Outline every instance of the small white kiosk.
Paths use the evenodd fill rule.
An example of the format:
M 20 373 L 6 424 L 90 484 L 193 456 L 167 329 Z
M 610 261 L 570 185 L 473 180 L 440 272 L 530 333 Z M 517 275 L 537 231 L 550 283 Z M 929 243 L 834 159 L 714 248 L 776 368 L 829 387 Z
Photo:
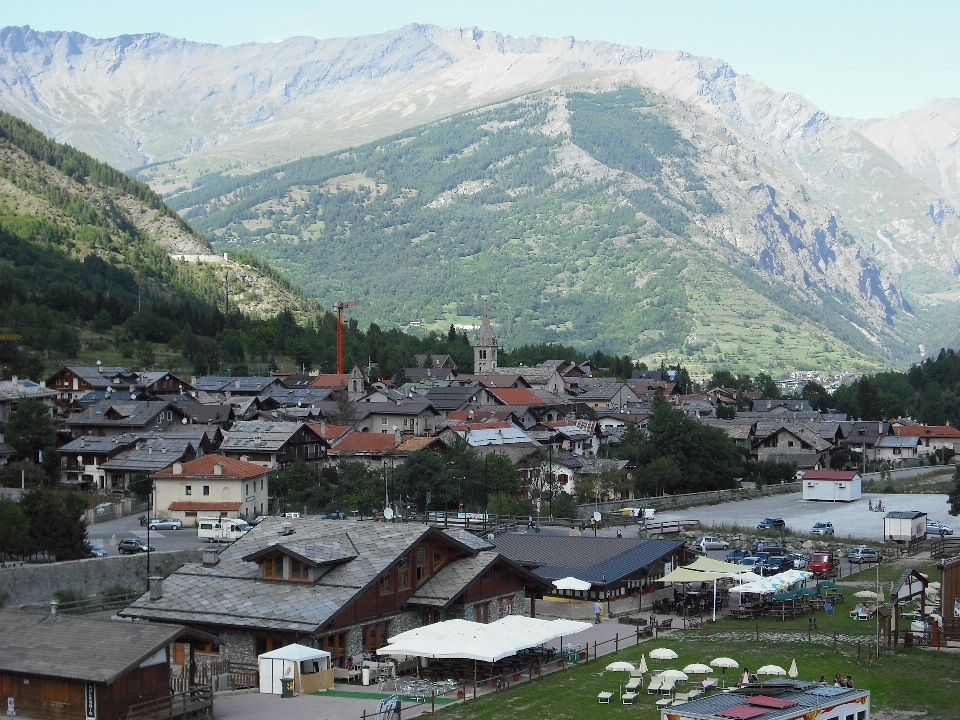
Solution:
M 331 654 L 325 651 L 297 644 L 291 644 L 258 656 L 259 679 L 260 693 L 282 695 L 281 679 L 288 678 L 293 680 L 293 690 L 301 694 L 333 688 L 334 678 L 330 662 Z
M 812 470 L 804 473 L 802 481 L 803 491 L 802 496 L 804 500 L 840 502 L 851 502 L 861 499 L 861 475 L 855 471 L 822 471 Z

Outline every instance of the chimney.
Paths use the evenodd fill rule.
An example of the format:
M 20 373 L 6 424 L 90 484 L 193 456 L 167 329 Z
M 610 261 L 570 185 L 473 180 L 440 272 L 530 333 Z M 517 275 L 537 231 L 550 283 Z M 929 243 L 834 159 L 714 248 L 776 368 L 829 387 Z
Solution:
M 239 378 L 234 381 L 234 385 L 235 389 L 239 390 L 240 388 L 240 380 Z
M 883 434 L 883 422 L 881 421 L 879 422 L 878 423 L 878 434 Z
M 395 442 L 395 446 L 399 446 L 401 444 L 402 440 L 402 436 L 400 431 L 396 430 L 394 434 Z
M 50 613 L 52 617 L 56 617 L 58 613 L 58 609 L 59 603 L 57 600 L 50 600 Z
M 202 565 L 205 567 L 209 567 L 216 566 L 219 561 L 219 550 L 216 548 L 204 548 L 202 551 Z
M 285 536 L 293 534 L 294 532 L 291 522 L 288 521 L 281 524 L 281 529 L 279 534 Z
M 197 381 L 197 376 L 191 376 L 191 379 L 190 384 L 194 386 L 196 385 Z
M 153 576 L 149 578 L 150 600 L 152 601 L 156 601 L 161 599 L 163 595 L 162 589 L 163 580 L 163 576 Z
M 183 464 L 179 462 L 174 462 L 172 471 L 174 475 L 179 475 L 183 474 Z
M 214 464 L 214 474 L 220 476 L 218 475 L 223 475 L 223 464 L 219 462 L 218 462 Z
M 17 385 L 19 379 L 17 375 L 12 375 L 11 378 L 11 382 L 15 385 Z
M 80 438 L 80 442 L 79 444 L 82 449 L 84 446 L 84 439 L 82 435 Z
M 147 451 L 148 451 L 148 455 L 152 455 L 152 446 L 148 446 Z

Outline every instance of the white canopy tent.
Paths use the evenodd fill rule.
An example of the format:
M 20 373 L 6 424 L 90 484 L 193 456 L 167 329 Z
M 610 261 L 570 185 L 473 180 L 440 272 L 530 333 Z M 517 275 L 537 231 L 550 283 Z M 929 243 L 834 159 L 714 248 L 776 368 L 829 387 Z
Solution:
M 552 583 L 557 590 L 588 591 L 592 586 L 590 582 L 581 580 L 571 576 L 569 576 L 558 580 L 552 581 Z
M 755 580 L 730 589 L 730 593 L 750 593 L 767 594 L 785 591 L 795 584 L 812 576 L 811 572 L 796 570 L 788 570 L 781 573 L 767 577 L 759 577 Z
M 300 689 L 302 693 L 302 677 L 304 670 L 303 664 L 308 663 L 312 664 L 311 673 L 330 669 L 330 663 L 331 653 L 299 644 L 291 644 L 263 654 L 258 656 L 259 682 L 260 693 L 269 694 L 281 694 L 281 679 L 288 678 L 300 681 Z
M 580 632 L 589 628 L 591 624 L 566 620 L 555 620 L 549 621 L 513 615 L 505 617 L 493 623 L 485 624 L 456 619 L 433 624 L 405 632 L 389 638 L 387 645 L 377 652 L 382 655 L 406 655 L 433 658 L 460 658 L 491 662 L 496 662 L 521 650 L 542 645 L 555 638 Z

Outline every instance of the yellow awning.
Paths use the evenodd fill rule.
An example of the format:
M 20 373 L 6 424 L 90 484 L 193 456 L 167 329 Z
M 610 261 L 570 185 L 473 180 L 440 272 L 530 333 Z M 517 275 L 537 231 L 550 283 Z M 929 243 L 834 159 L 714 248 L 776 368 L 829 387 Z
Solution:
M 673 582 L 677 583 L 694 582 L 712 582 L 716 579 L 727 576 L 723 574 L 704 572 L 691 569 L 689 566 L 675 569 L 667 575 L 657 580 L 659 582 Z
M 721 573 L 722 576 L 729 577 L 744 571 L 744 566 L 732 563 L 716 560 L 700 556 L 695 562 L 690 565 L 685 567 L 691 569 L 715 573 Z

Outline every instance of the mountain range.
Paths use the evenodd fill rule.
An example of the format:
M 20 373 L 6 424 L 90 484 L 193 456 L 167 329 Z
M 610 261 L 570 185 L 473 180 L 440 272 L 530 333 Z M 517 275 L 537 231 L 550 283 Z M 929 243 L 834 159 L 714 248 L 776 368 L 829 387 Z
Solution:
M 555 340 L 656 359 L 683 359 L 695 367 L 862 369 L 905 364 L 942 345 L 955 345 L 960 328 L 959 101 L 939 99 L 895 118 L 865 121 L 831 117 L 799 95 L 777 92 L 719 60 L 601 42 L 507 36 L 478 30 L 412 25 L 381 35 L 326 41 L 298 37 L 278 43 L 222 47 L 149 34 L 106 39 L 10 27 L 0 31 L 0 103 L 50 135 L 136 173 L 222 248 L 245 247 L 270 260 L 323 304 L 357 296 L 356 318 L 436 327 L 472 323 L 486 301 L 506 343 Z

